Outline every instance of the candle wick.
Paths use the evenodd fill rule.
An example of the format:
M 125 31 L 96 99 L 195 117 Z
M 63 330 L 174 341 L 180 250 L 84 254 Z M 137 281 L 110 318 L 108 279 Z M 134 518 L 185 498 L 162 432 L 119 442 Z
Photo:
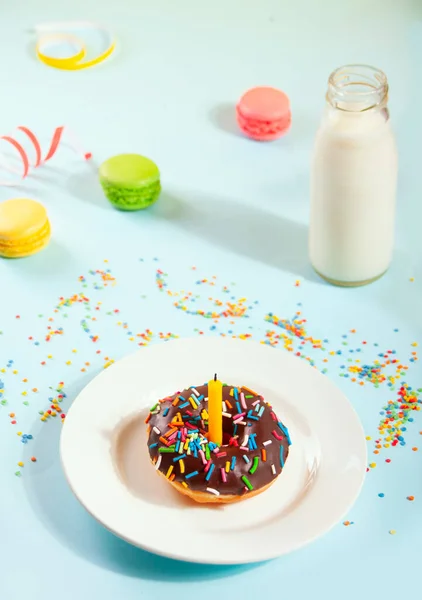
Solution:
M 218 380 L 217 379 L 217 374 L 215 374 L 214 377 L 214 381 Z

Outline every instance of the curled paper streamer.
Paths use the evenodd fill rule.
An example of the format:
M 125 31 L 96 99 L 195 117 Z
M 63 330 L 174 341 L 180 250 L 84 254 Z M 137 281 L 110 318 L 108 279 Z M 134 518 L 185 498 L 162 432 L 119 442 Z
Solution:
M 112 54 L 115 49 L 115 40 L 109 31 L 104 27 L 88 22 L 67 22 L 62 23 L 47 23 L 36 26 L 35 31 L 37 36 L 36 53 L 39 60 L 50 67 L 65 70 L 78 70 L 88 68 L 102 62 Z M 102 49 L 97 51 L 91 58 L 88 54 L 87 43 L 91 39 L 96 37 Z M 65 46 L 68 50 L 69 56 L 64 57 L 55 55 L 57 51 L 61 54 Z
M 26 145 L 13 137 L 8 135 L 0 136 L 0 141 L 6 142 L 13 147 L 18 154 L 19 160 L 22 164 L 20 169 L 13 166 L 4 154 L 0 155 L 0 167 L 9 172 L 19 176 L 21 179 L 25 179 L 32 169 L 37 168 L 52 159 L 63 142 L 63 136 L 65 132 L 68 139 L 66 143 L 83 156 L 85 160 L 91 159 L 92 153 L 82 151 L 74 136 L 70 134 L 69 130 L 63 126 L 57 127 L 54 132 L 48 149 L 43 158 L 43 153 L 41 145 L 36 135 L 28 128 L 24 126 L 19 126 L 16 131 L 24 133 L 25 141 L 29 142 L 35 152 L 35 160 L 31 165 Z M 0 180 L 0 185 L 7 186 L 14 186 L 19 184 L 19 180 Z

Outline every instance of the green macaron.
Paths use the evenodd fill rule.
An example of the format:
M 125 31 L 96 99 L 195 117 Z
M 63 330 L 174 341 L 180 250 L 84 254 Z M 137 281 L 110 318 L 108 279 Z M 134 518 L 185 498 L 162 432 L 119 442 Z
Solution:
M 99 169 L 100 182 L 106 196 L 112 205 L 118 209 L 128 211 L 134 211 L 144 209 L 153 204 L 158 198 L 161 190 L 159 169 L 155 163 L 146 157 L 135 154 L 122 154 L 113 157 L 102 163 Z

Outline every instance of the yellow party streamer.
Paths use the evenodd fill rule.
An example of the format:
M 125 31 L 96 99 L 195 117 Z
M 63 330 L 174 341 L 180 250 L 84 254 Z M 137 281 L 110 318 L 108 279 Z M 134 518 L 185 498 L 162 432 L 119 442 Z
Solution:
M 79 70 L 91 67 L 102 62 L 110 56 L 115 49 L 116 44 L 110 32 L 106 29 L 93 23 L 87 22 L 75 23 L 72 22 L 68 23 L 53 23 L 39 25 L 35 29 L 37 36 L 36 53 L 39 60 L 50 67 L 63 70 Z M 87 52 L 85 40 L 80 37 L 68 32 L 77 30 L 78 32 L 89 31 L 102 34 L 107 41 L 105 50 L 93 58 L 85 60 Z M 75 47 L 75 52 L 66 58 L 60 58 L 49 55 L 46 50 L 48 46 L 54 43 L 69 43 Z

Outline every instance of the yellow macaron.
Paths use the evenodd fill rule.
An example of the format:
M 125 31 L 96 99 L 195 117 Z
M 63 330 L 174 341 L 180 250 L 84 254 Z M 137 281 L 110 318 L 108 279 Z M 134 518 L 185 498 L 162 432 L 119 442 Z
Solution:
M 15 198 L 0 203 L 0 256 L 8 258 L 16 258 L 29 256 L 38 252 L 44 248 L 48 243 L 51 235 L 51 229 L 46 210 L 40 203 L 34 200 L 23 198 Z

